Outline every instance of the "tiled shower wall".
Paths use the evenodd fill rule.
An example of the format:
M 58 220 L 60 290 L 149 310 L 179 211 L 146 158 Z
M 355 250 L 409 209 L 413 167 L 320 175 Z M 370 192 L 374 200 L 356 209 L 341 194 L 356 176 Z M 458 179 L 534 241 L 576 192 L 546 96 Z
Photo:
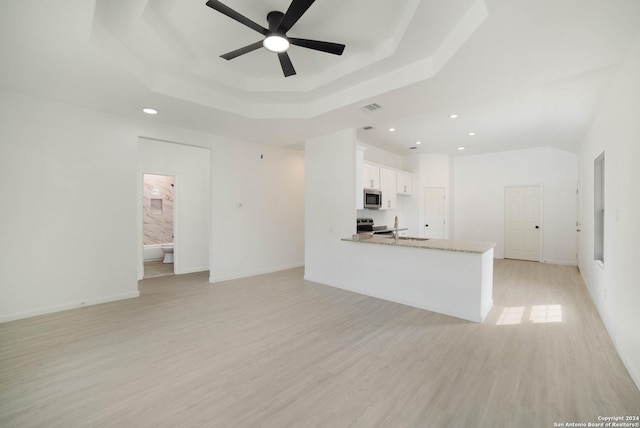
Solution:
M 143 221 L 144 245 L 171 243 L 173 242 L 173 216 L 174 206 L 173 187 L 174 177 L 170 176 L 144 174 L 143 197 Z

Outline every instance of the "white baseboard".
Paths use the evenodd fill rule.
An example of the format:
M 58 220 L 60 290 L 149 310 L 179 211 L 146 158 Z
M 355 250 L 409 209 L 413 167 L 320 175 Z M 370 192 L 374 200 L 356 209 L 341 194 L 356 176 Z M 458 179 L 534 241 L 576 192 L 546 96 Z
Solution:
M 276 272 L 296 268 L 303 267 L 305 263 L 295 263 L 295 264 L 279 266 L 275 267 L 251 271 L 236 274 L 220 275 L 215 275 L 214 270 L 212 268 L 212 274 L 209 279 L 209 283 L 213 283 L 231 280 L 249 277 L 264 274 Z
M 123 294 L 108 296 L 60 305 L 48 307 L 6 315 L 0 315 L 0 323 L 18 320 L 57 312 L 89 306 L 121 300 L 139 297 L 139 291 L 124 293 Z
M 592 288 L 582 272 L 580 272 L 580 275 L 584 284 L 590 299 L 596 310 L 606 330 L 608 335 L 612 342 L 614 347 L 622 362 L 639 391 L 640 389 L 640 374 L 625 355 L 622 350 L 613 339 L 615 331 L 610 330 L 610 324 L 607 319 L 603 316 L 603 312 L 597 303 L 597 300 L 594 295 L 595 290 Z
M 577 267 L 577 262 L 562 261 L 550 260 L 542 260 L 542 263 L 549 264 L 559 265 L 568 266 Z
M 621 351 L 620 349 L 616 347 L 616 348 L 621 359 L 624 365 L 629 373 L 639 391 L 640 389 L 640 372 L 639 374 L 635 369 L 629 362 L 629 361 Z

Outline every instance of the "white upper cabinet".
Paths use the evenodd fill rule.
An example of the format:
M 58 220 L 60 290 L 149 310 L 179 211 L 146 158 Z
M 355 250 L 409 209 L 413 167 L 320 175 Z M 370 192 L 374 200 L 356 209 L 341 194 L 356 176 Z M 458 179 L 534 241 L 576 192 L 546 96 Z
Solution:
M 412 175 L 407 173 L 397 172 L 397 188 L 396 193 L 402 195 L 410 195 L 412 192 Z
M 375 166 L 365 164 L 363 168 L 363 179 L 364 188 L 368 188 L 373 189 L 382 190 L 380 186 L 380 168 Z
M 397 185 L 397 175 L 396 171 L 390 170 L 383 168 L 379 168 L 380 180 L 380 189 L 382 193 L 382 205 L 381 209 L 385 210 L 390 209 L 396 209 L 397 205 L 397 199 L 396 195 Z
M 357 209 L 363 209 L 363 204 L 362 195 L 363 189 L 373 189 L 380 190 L 382 194 L 381 210 L 397 209 L 397 195 L 411 195 L 412 191 L 412 174 L 394 168 L 376 164 L 366 163 L 363 158 L 363 152 L 358 150 L 357 157 L 357 166 L 356 171 L 358 176 L 362 181 L 356 179 L 358 196 L 356 200 L 356 205 Z

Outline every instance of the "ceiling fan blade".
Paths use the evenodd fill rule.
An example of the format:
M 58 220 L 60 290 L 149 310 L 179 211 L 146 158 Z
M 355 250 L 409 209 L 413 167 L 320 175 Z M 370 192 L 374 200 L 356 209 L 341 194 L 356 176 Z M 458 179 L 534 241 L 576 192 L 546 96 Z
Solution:
M 295 24 L 300 18 L 314 2 L 316 0 L 293 0 L 290 5 L 281 22 L 278 31 L 284 33 L 288 32 Z
M 241 55 L 245 54 L 263 47 L 263 40 L 258 42 L 254 43 L 233 51 L 232 51 L 220 56 L 227 60 L 233 59 Z
M 329 42 L 313 40 L 294 38 L 288 38 L 289 42 L 294 45 L 316 50 L 332 54 L 338 55 L 342 55 L 346 45 Z
M 285 52 L 281 52 L 283 53 L 278 53 L 278 55 L 284 75 L 287 77 L 291 76 L 296 74 L 295 70 L 290 59 L 288 54 Z
M 207 0 L 206 5 L 221 13 L 262 34 L 265 35 L 269 32 L 268 30 L 255 22 L 235 11 L 229 7 L 223 4 L 217 0 Z

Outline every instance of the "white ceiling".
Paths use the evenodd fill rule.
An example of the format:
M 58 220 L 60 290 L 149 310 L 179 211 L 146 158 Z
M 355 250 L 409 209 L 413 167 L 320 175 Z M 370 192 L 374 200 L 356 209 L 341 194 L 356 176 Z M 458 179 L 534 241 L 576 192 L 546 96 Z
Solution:
M 218 56 L 262 39 L 260 34 L 206 6 L 204 0 L 49 0 L 2 1 L 0 17 L 0 85 L 8 89 L 96 109 L 131 118 L 285 147 L 296 147 L 307 138 L 346 128 L 357 128 L 360 140 L 401 154 L 416 153 L 473 154 L 543 145 L 575 152 L 613 72 L 640 31 L 640 0 L 395 0 L 317 0 L 287 35 L 346 44 L 342 57 L 293 46 L 288 52 L 298 74 L 284 79 L 276 54 L 261 49 L 227 62 Z M 266 27 L 266 14 L 272 10 L 286 11 L 291 0 L 222 0 L 226 5 Z M 161 114 L 146 118 L 140 108 L 150 106 L 157 108 Z M 383 108 L 369 113 L 360 107 L 375 102 Z M 407 149 L 418 141 L 423 142 L 416 151 Z M 458 153 L 458 145 L 468 149 Z

